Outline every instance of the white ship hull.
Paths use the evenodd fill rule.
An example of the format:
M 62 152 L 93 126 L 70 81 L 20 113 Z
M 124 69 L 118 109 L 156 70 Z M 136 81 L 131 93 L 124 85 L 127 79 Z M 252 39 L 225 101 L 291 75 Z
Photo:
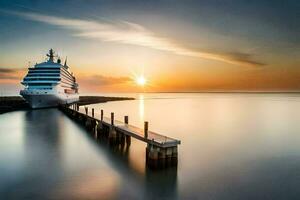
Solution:
M 39 108 L 56 107 L 60 105 L 74 103 L 72 102 L 77 102 L 79 99 L 79 95 L 77 94 L 64 95 L 54 94 L 25 94 L 28 92 L 24 92 L 20 91 L 22 92 L 20 93 L 23 97 L 29 104 L 31 108 Z

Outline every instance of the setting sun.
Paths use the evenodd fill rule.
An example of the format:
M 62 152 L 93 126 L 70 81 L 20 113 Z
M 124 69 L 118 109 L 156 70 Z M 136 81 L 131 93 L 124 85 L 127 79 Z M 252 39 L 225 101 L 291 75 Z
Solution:
M 139 76 L 138 78 L 137 76 L 136 82 L 138 85 L 143 86 L 145 85 L 147 81 L 144 76 Z

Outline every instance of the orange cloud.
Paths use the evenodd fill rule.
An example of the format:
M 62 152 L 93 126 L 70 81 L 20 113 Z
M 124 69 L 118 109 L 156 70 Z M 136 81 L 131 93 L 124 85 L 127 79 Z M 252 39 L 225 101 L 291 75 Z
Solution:
M 16 83 L 20 81 L 25 72 L 25 69 L 13 68 L 0 68 L 0 83 Z
M 78 73 L 76 77 L 79 84 L 80 90 L 85 92 L 88 91 L 90 92 L 95 91 L 99 92 L 104 91 L 132 91 L 133 87 L 133 81 L 130 77 L 124 76 L 119 77 L 118 75 L 117 77 L 111 76 L 107 76 L 99 74 L 93 74 L 93 75 L 85 73 L 84 74 L 80 73 Z
M 89 76 L 81 77 L 81 80 L 85 83 L 90 84 L 101 85 L 105 85 L 105 86 L 109 85 L 113 85 L 124 84 L 132 80 L 128 77 L 115 77 L 99 75 L 91 75 Z

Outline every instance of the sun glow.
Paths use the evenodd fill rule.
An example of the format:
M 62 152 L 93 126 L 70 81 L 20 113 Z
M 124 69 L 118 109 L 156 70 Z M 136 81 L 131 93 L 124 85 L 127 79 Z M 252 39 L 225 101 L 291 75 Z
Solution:
M 147 81 L 144 76 L 140 76 L 136 78 L 136 83 L 140 86 L 144 86 L 145 85 Z

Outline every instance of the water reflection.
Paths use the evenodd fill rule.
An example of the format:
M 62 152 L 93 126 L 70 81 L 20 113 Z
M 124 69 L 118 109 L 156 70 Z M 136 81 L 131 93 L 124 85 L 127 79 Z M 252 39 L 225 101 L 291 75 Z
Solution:
M 278 193 L 285 197 L 289 197 L 297 192 L 296 188 L 300 185 L 298 175 L 300 163 L 299 156 L 300 139 L 299 135 L 300 127 L 299 121 L 300 115 L 300 95 L 272 94 L 170 94 L 144 94 L 143 104 L 145 111 L 143 117 L 150 122 L 151 130 L 167 134 L 172 137 L 181 139 L 183 144 L 179 146 L 178 177 L 173 188 L 176 192 L 177 188 L 181 199 L 244 199 L 234 197 L 242 197 L 246 199 L 253 195 L 262 197 L 264 195 L 263 188 L 268 187 L 269 199 L 280 199 Z M 112 102 L 100 105 L 92 105 L 99 109 L 103 109 L 107 112 L 115 112 L 122 121 L 123 115 L 129 115 L 129 123 L 143 128 L 140 112 L 142 104 L 138 95 L 136 101 Z M 142 160 L 144 155 L 141 151 L 145 147 L 134 144 L 129 148 L 131 165 L 135 170 L 137 165 L 136 160 Z M 144 186 L 150 188 L 156 187 L 155 183 L 150 187 L 146 185 L 155 182 L 150 180 L 153 175 L 148 176 L 147 168 L 140 168 L 139 173 L 144 173 L 147 180 Z M 278 158 L 279 162 L 271 162 L 263 168 L 267 172 L 261 173 L 258 168 L 274 158 Z M 283 180 L 285 165 L 289 165 L 289 178 Z M 148 189 L 150 197 L 152 191 Z M 299 197 L 299 193 L 293 197 Z M 268 181 L 272 179 L 272 184 Z
M 145 181 L 145 188 L 147 188 L 145 197 L 147 197 L 147 199 L 178 199 L 177 182 L 177 167 L 170 168 L 161 170 L 153 170 L 146 167 L 146 171 L 145 176 L 146 180 Z
M 47 154 L 54 153 L 59 157 L 60 140 L 63 138 L 60 138 L 61 132 L 60 116 L 58 114 L 56 109 L 43 109 L 38 111 L 33 110 L 25 112 L 25 118 L 24 120 L 26 123 L 24 127 L 24 134 L 25 146 L 28 150 L 33 151 L 39 154 L 43 154 L 45 157 Z M 43 150 L 43 152 L 40 151 Z
M 2 197 L 19 199 L 28 198 L 41 198 L 50 195 L 51 191 L 48 189 L 54 187 L 57 180 L 62 179 L 64 175 L 61 164 L 60 147 L 60 137 L 61 131 L 59 121 L 60 120 L 56 109 L 48 109 L 50 110 L 31 111 L 27 111 L 22 115 L 24 123 L 23 126 L 22 136 L 16 139 L 22 140 L 22 161 L 19 165 L 20 171 L 19 177 L 15 177 L 15 179 L 12 183 L 17 183 L 22 186 L 16 188 L 16 184 L 11 187 L 7 187 L 1 194 Z M 18 123 L 14 125 L 18 127 Z M 15 134 L 13 132 L 9 134 Z
M 139 118 L 141 122 L 144 122 L 144 118 L 145 112 L 144 108 L 145 110 L 144 101 L 144 96 L 143 94 L 139 94 L 139 99 L 138 97 L 139 105 Z
M 163 94 L 156 94 L 159 98 L 149 98 L 148 94 L 144 94 L 144 117 L 151 122 L 151 130 L 167 134 L 172 137 L 181 139 L 182 143 L 179 147 L 178 168 L 161 171 L 152 171 L 145 166 L 145 144 L 133 139 L 130 147 L 122 146 L 109 146 L 107 142 L 90 134 L 82 127 L 55 109 L 26 112 L 22 111 L 9 113 L 0 116 L 0 195 L 1 199 L 141 199 L 299 199 L 300 139 L 300 96 L 278 95 L 202 94 L 176 94 L 175 99 L 169 94 L 164 98 L 160 98 Z M 129 115 L 129 123 L 141 127 L 140 120 L 140 100 L 134 101 L 112 102 L 93 106 L 99 113 L 102 108 L 106 113 L 115 112 L 117 120 L 123 120 L 125 115 Z
M 56 109 L 41 109 L 43 110 L 21 111 L 1 116 L 0 124 L 0 128 L 7 127 L 11 127 L 11 134 L 14 135 L 14 139 L 21 142 L 14 144 L 14 148 L 6 149 L 6 154 L 9 159 L 19 161 L 17 166 L 13 165 L 18 162 L 5 162 L 5 166 L 0 158 L 0 192 L 1 198 L 8 199 L 100 199 L 104 197 L 108 199 L 146 199 L 177 198 L 177 169 L 170 169 L 166 171 L 151 171 L 145 165 L 145 144 L 139 141 L 132 139 L 131 146 L 123 145 L 113 146 L 109 145 L 108 141 L 86 131 L 84 127 L 80 125 L 68 118 L 62 113 Z M 20 152 L 14 152 L 13 149 L 20 149 L 22 156 L 16 155 Z M 6 137 L 6 133 L 0 132 L 0 139 Z M 7 124 L 14 123 L 14 126 Z M 142 102 L 140 107 L 143 108 Z M 14 168 L 17 167 L 18 171 Z
M 145 199 L 177 199 L 177 167 L 170 168 L 166 169 L 155 170 L 148 168 L 144 161 L 144 166 L 143 171 L 137 169 L 134 162 L 131 161 L 133 156 L 136 156 L 130 154 L 130 150 L 131 146 L 127 145 L 110 145 L 108 140 L 99 133 L 93 133 L 89 134 L 91 139 L 98 144 L 99 149 L 102 151 L 104 150 L 107 157 L 110 162 L 117 171 L 121 172 L 125 179 L 124 184 L 128 184 L 129 181 L 134 186 L 133 188 L 140 198 Z
M 11 133 L 1 132 L 0 138 L 8 134 L 15 135 L 14 140 L 23 141 L 15 145 L 15 148 L 22 149 L 22 156 L 16 155 L 20 152 L 7 151 L 8 160 L 0 160 L 1 171 L 0 172 L 0 193 L 1 199 L 81 199 L 94 199 L 104 195 L 108 198 L 114 198 L 118 187 L 119 178 L 115 173 L 104 165 L 99 165 L 99 156 L 94 152 L 91 146 L 84 137 L 86 133 L 75 124 L 66 118 L 61 112 L 56 109 L 45 109 L 41 110 L 23 111 L 8 114 L 6 123 L 14 123 Z M 19 114 L 22 118 L 22 125 L 17 123 L 14 119 L 19 117 Z M 19 159 L 17 167 L 10 160 Z M 5 126 L 5 122 L 1 120 L 0 127 Z M 84 162 L 86 157 L 89 162 Z

